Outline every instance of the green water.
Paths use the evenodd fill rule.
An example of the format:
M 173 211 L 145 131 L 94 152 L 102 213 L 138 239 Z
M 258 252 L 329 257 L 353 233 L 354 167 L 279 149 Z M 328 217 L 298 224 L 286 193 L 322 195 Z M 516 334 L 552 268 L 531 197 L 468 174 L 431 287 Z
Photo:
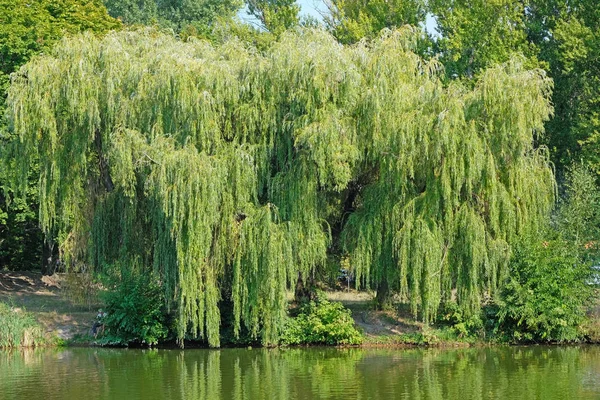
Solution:
M 50 349 L 19 351 L 0 351 L 0 399 L 84 399 L 356 399 L 600 399 L 600 346 L 576 347 L 517 347 L 447 350 L 432 349 L 426 350 L 300 349 L 149 350 L 77 349 Z

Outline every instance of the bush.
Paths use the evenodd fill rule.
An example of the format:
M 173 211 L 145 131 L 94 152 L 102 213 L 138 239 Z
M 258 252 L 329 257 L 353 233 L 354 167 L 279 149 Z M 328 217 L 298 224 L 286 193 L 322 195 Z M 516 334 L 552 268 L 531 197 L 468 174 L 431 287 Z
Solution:
M 316 302 L 312 301 L 301 307 L 299 315 L 295 318 L 290 318 L 285 327 L 281 339 L 281 343 L 285 345 L 314 344 L 340 345 L 345 344 L 353 345 L 362 343 L 363 338 L 361 334 L 354 325 L 350 310 L 344 308 L 342 304 L 337 302 L 331 302 L 325 299 L 318 299 Z
M 592 284 L 598 280 L 593 275 L 593 266 L 598 264 L 600 229 L 600 191 L 596 183 L 596 177 L 584 166 L 576 165 L 569 170 L 564 186 L 564 195 L 554 215 L 550 226 L 524 237 L 514 250 L 509 279 L 496 306 L 495 331 L 502 337 L 515 341 L 573 341 L 581 339 L 586 313 L 594 294 Z
M 112 284 L 112 289 L 105 293 L 104 298 L 106 305 L 107 316 L 104 318 L 107 334 L 102 342 L 106 344 L 127 344 L 134 342 L 150 345 L 155 345 L 161 340 L 167 337 L 168 331 L 166 323 L 166 314 L 164 310 L 164 295 L 158 279 L 151 274 L 127 274 Z
M 458 339 L 474 338 L 484 336 L 484 326 L 481 316 L 477 314 L 469 316 L 466 316 L 463 310 L 458 305 L 456 302 L 448 302 L 444 304 L 439 313 L 438 322 L 449 327 L 450 333 Z
M 13 308 L 4 303 L 0 303 L 0 348 L 23 347 L 31 347 L 38 346 L 45 343 L 45 339 L 43 334 L 43 330 L 32 315 L 24 311 Z
M 580 340 L 581 336 L 580 327 L 586 318 L 586 307 L 592 294 L 592 289 L 587 283 L 590 276 L 590 265 L 581 261 L 576 249 L 569 242 L 559 239 L 547 242 L 531 239 L 516 247 L 511 265 L 511 273 L 497 306 L 496 334 L 513 341 L 556 341 L 560 342 Z

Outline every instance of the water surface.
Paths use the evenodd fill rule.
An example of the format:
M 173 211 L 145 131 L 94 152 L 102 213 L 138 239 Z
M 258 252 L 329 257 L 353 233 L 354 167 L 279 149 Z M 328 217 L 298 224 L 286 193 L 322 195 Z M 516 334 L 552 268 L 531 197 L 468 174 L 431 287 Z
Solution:
M 78 349 L 44 349 L 21 351 L 0 351 L 0 399 L 82 399 L 86 400 L 107 399 L 345 399 L 600 399 L 600 346 L 577 347 L 511 347 L 449 350 L 435 349 L 407 350 L 337 349 L 326 348 L 294 349 L 154 350 Z

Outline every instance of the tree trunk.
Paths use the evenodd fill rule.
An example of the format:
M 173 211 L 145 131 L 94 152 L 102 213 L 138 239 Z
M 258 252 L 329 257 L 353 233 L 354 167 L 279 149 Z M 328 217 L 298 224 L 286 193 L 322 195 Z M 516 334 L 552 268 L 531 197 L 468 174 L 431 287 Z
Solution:
M 56 262 L 55 245 L 55 241 L 51 240 L 44 240 L 42 248 L 42 267 L 41 269 L 42 275 L 52 275 L 55 271 L 54 272 Z
M 314 278 L 310 276 L 304 281 L 299 275 L 297 282 L 295 290 L 295 302 L 298 303 L 311 301 L 316 299 L 315 282 Z
M 377 288 L 376 299 L 375 297 L 376 303 L 376 310 L 389 310 L 393 308 L 391 291 L 390 290 L 388 282 L 384 278 L 379 284 Z

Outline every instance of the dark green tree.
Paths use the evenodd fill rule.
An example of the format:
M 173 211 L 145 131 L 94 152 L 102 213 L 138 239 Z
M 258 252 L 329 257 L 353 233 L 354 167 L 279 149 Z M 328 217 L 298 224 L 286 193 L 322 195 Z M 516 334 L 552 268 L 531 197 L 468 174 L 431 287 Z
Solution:
M 354 43 L 364 38 L 373 38 L 379 35 L 380 31 L 385 28 L 398 28 L 408 24 L 416 26 L 425 21 L 425 2 L 421 0 L 376 0 L 372 1 L 358 0 L 327 0 L 327 6 L 330 12 L 325 17 L 325 23 L 334 36 L 342 43 Z
M 299 13 L 300 7 L 295 0 L 247 0 L 248 9 L 251 15 L 255 16 L 266 30 L 276 35 L 280 34 L 286 30 L 299 25 L 300 21 Z
M 554 81 L 553 102 L 555 106 L 555 116 L 547 125 L 548 134 L 544 140 L 551 149 L 554 161 L 561 172 L 573 162 L 582 161 L 591 167 L 596 173 L 600 173 L 600 115 L 599 110 L 600 98 L 600 6 L 595 0 L 579 0 L 566 2 L 553 0 L 530 0 L 527 16 L 528 39 L 540 48 L 540 59 L 547 64 L 549 73 Z
M 215 24 L 220 20 L 229 20 L 233 18 L 243 5 L 243 0 L 103 0 L 111 16 L 121 19 L 126 24 L 152 25 L 157 24 L 162 27 L 172 29 L 177 33 L 181 33 L 185 36 L 195 36 L 210 37 Z
M 430 11 L 436 18 L 438 31 L 440 36 L 436 42 L 437 51 L 446 68 L 448 76 L 461 78 L 465 77 L 470 78 L 486 67 L 505 62 L 511 58 L 517 52 L 527 57 L 526 65 L 530 67 L 540 66 L 537 60 L 537 48 L 527 40 L 526 22 L 525 20 L 527 3 L 519 0 L 430 0 L 428 6 Z
M 40 1 L 8 0 L 0 0 L 0 154 L 7 139 L 4 129 L 4 103 L 11 73 L 15 72 L 30 59 L 36 55 L 50 50 L 54 44 L 64 36 L 89 30 L 100 33 L 119 28 L 121 24 L 109 16 L 101 1 L 63 0 L 56 1 L 44 0 Z M 22 179 L 31 180 L 31 185 L 24 193 L 24 198 L 12 198 L 13 193 L 5 184 L 10 169 L 0 169 L 0 268 L 6 267 L 16 269 L 37 269 L 41 265 L 43 236 L 38 226 L 37 179 L 35 171 Z M 51 256 L 52 250 L 48 248 L 47 255 Z

